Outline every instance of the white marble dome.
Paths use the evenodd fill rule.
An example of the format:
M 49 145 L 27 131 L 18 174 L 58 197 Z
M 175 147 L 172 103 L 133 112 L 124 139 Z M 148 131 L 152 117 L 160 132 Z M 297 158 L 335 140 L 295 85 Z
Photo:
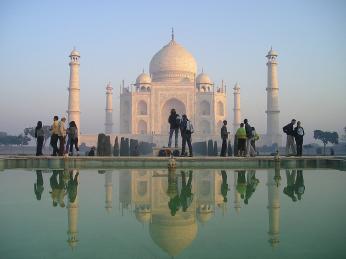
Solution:
M 136 82 L 137 85 L 142 84 L 149 84 L 151 83 L 151 79 L 149 75 L 143 72 L 144 73 L 142 73 L 137 77 Z
M 188 79 L 193 80 L 197 69 L 197 65 L 195 60 L 191 53 L 187 51 L 184 47 L 179 44 L 173 39 L 152 57 L 150 64 L 150 73 L 152 76 L 153 81 L 170 80 Z
M 80 53 L 75 49 L 74 48 L 70 54 L 70 58 L 72 56 L 76 56 L 80 57 Z
M 199 74 L 196 79 L 196 83 L 199 84 L 212 84 L 212 82 L 210 78 L 206 73 L 203 72 Z

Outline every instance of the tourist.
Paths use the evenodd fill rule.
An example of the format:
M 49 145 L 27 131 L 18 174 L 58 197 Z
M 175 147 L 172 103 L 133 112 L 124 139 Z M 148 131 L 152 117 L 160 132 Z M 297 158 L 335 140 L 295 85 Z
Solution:
M 294 136 L 296 144 L 297 154 L 297 156 L 302 156 L 302 152 L 303 140 L 304 135 L 305 135 L 303 127 L 301 127 L 301 122 L 299 121 L 298 120 L 297 125 L 294 129 Z
M 171 113 L 168 119 L 168 123 L 170 124 L 170 128 L 169 137 L 168 147 L 171 147 L 173 132 L 175 135 L 175 148 L 179 147 L 178 146 L 178 139 L 179 129 L 181 121 L 179 114 L 177 114 L 175 109 L 173 109 L 172 108 Z
M 79 171 L 78 170 L 73 178 L 73 170 L 70 170 L 69 173 L 69 180 L 67 186 L 68 199 L 70 203 L 76 202 L 75 201 L 77 196 L 77 192 L 78 182 Z
M 67 142 L 66 149 L 69 153 L 70 156 L 73 156 L 73 147 L 74 145 L 77 152 L 77 155 L 79 155 L 78 140 L 78 129 L 74 120 L 69 123 L 69 127 L 67 131 L 68 140 Z
M 259 184 L 259 180 L 256 177 L 256 171 L 254 170 L 249 170 L 247 173 L 246 177 L 247 179 L 247 187 L 246 187 L 244 203 L 247 204 L 251 196 L 252 196 L 256 189 L 258 184 Z
M 225 170 L 221 170 L 222 181 L 221 186 L 221 194 L 223 197 L 223 202 L 226 203 L 227 201 L 227 194 L 230 189 L 229 188 L 227 181 L 227 174 Z
M 189 177 L 187 183 L 186 182 L 186 176 L 184 171 L 181 171 L 182 182 L 180 198 L 180 202 L 182 209 L 183 212 L 186 212 L 187 208 L 191 205 L 193 199 L 193 195 L 191 191 L 192 189 L 192 170 L 190 170 L 189 173 Z
M 188 144 L 189 150 L 189 156 L 191 157 L 193 156 L 191 140 L 191 135 L 194 131 L 192 123 L 188 120 L 187 116 L 184 114 L 182 117 L 182 121 L 180 125 L 182 140 L 182 149 L 181 156 L 185 156 L 185 151 L 186 143 Z
M 244 123 L 240 123 L 240 129 L 239 127 L 236 133 L 236 137 L 238 141 L 237 144 L 238 156 L 245 156 L 246 137 L 246 131 L 244 127 Z
M 301 200 L 303 195 L 305 191 L 305 187 L 304 183 L 303 172 L 302 170 L 297 170 L 297 174 L 294 186 L 294 191 L 297 196 L 298 200 Z
M 251 141 L 251 145 L 255 153 L 256 154 L 257 154 L 256 145 L 257 144 L 255 144 L 258 139 L 259 141 L 259 136 L 256 131 L 255 128 L 256 127 L 252 127 L 252 134 Z
M 297 200 L 297 199 L 294 193 L 295 187 L 295 182 L 296 172 L 297 171 L 293 170 L 290 172 L 287 168 L 286 173 L 286 175 L 287 185 L 288 186 L 284 187 L 283 192 L 285 194 L 292 199 L 293 202 L 296 202 Z
M 95 156 L 95 148 L 96 150 L 95 146 L 92 146 L 88 153 L 88 156 Z
M 255 154 L 255 151 L 252 146 L 251 144 L 252 136 L 253 138 L 252 132 L 252 128 L 250 124 L 249 124 L 247 119 L 245 119 L 244 122 L 246 134 L 246 155 L 247 157 L 256 155 Z
M 35 130 L 35 136 L 37 144 L 36 149 L 36 156 L 41 156 L 43 155 L 42 151 L 44 140 L 44 131 L 42 125 L 42 121 L 38 121 Z
M 37 200 L 41 200 L 41 198 L 44 188 L 43 183 L 42 170 L 36 170 L 36 174 L 37 178 L 36 179 L 36 183 L 34 185 L 34 189 L 35 195 Z
M 59 125 L 58 129 L 59 145 L 59 156 L 63 156 L 65 151 L 64 146 L 65 148 L 66 132 L 65 124 L 66 118 L 64 117 L 62 117 L 58 125 Z
M 227 141 L 229 132 L 227 130 L 227 120 L 224 120 L 223 122 L 223 126 L 221 128 L 221 133 L 222 145 L 221 152 L 220 156 L 225 157 L 226 157 L 227 149 Z
M 290 123 L 283 127 L 283 132 L 286 133 L 287 137 L 286 146 L 286 156 L 288 156 L 291 154 L 296 154 L 296 149 L 294 141 L 294 130 L 293 126 L 295 125 L 296 121 L 297 120 L 293 119 L 292 118 L 291 123 Z M 292 153 L 289 152 L 292 151 Z
M 59 150 L 57 145 L 58 141 L 59 127 L 58 116 L 54 116 L 53 124 L 52 125 L 50 129 L 51 133 L 51 138 L 50 143 L 53 149 L 53 156 L 57 156 Z

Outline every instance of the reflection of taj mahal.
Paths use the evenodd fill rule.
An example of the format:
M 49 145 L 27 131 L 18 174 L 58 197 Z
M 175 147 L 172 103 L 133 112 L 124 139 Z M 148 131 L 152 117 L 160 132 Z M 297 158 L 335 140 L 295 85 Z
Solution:
M 172 40 L 154 55 L 150 63 L 149 74 L 143 73 L 138 76 L 134 85 L 135 89 L 123 88 L 120 95 L 120 133 L 146 135 L 154 135 L 158 138 L 163 135 L 167 135 L 169 130 L 167 120 L 171 109 L 175 108 L 179 114 L 186 114 L 195 125 L 196 135 L 202 136 L 206 136 L 218 135 L 223 121 L 226 117 L 227 113 L 227 108 L 225 86 L 222 85 L 215 90 L 213 83 L 207 74 L 203 72 L 196 76 L 197 66 L 195 59 L 185 48 L 176 42 L 172 33 Z

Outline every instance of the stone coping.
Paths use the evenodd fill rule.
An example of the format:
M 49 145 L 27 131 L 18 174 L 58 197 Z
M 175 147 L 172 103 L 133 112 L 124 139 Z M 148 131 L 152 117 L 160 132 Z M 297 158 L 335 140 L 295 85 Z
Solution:
M 176 168 L 223 169 L 269 169 L 279 165 L 282 169 L 289 169 L 328 168 L 346 171 L 346 156 L 315 156 L 291 157 L 281 156 L 277 159 L 272 156 L 242 157 L 222 157 L 199 156 L 195 157 L 175 157 Z M 100 157 L 96 156 L 92 157 L 86 156 L 61 157 L 43 156 L 37 157 L 35 156 L 0 156 L 0 170 L 20 168 L 29 169 L 64 169 L 68 168 L 91 169 L 134 169 L 167 168 L 169 157 L 151 157 L 147 156 L 133 157 Z

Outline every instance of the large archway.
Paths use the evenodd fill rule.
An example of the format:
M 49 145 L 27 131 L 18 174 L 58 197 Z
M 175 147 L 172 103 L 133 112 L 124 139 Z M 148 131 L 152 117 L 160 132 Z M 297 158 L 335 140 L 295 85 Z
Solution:
M 199 109 L 200 115 L 205 116 L 209 116 L 211 112 L 209 111 L 211 110 L 210 107 L 210 103 L 208 101 L 204 100 L 200 102 Z
M 147 103 L 144 101 L 142 100 L 138 102 L 137 105 L 137 115 L 146 115 L 148 114 L 147 107 Z
M 167 134 L 169 133 L 169 129 L 168 118 L 172 109 L 174 108 L 180 116 L 186 113 L 186 109 L 185 104 L 181 101 L 175 98 L 170 98 L 172 99 L 167 100 L 161 109 L 161 134 Z
M 137 134 L 147 134 L 147 124 L 144 120 L 140 120 L 138 123 L 138 127 Z

